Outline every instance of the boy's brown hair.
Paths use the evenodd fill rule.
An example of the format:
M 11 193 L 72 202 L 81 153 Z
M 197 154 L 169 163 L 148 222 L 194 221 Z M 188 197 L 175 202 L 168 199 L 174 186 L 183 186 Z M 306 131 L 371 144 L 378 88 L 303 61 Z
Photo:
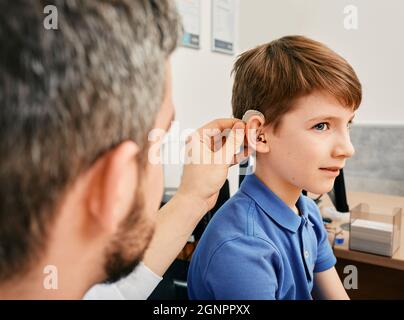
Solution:
M 355 72 L 346 60 L 321 43 L 302 36 L 287 36 L 242 53 L 236 62 L 232 72 L 235 76 L 233 88 L 232 103 L 234 117 L 241 119 L 248 109 L 258 110 L 265 115 L 265 124 L 272 123 L 275 131 L 280 124 L 282 116 L 293 108 L 293 102 L 298 98 L 311 93 L 316 90 L 327 92 L 345 107 L 350 108 L 354 111 L 358 108 L 361 102 L 362 94 L 361 85 Z

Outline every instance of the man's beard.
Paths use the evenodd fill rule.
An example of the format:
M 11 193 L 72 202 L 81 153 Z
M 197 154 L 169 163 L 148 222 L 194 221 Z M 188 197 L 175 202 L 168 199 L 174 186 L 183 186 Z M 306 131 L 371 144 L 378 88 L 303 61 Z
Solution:
M 154 230 L 154 221 L 149 217 L 149 213 L 144 212 L 144 197 L 141 191 L 138 191 L 133 204 L 131 211 L 121 224 L 119 230 L 112 242 L 108 247 L 106 253 L 105 271 L 107 276 L 106 283 L 110 283 L 115 282 L 129 275 L 143 258 L 143 255 L 152 237 Z

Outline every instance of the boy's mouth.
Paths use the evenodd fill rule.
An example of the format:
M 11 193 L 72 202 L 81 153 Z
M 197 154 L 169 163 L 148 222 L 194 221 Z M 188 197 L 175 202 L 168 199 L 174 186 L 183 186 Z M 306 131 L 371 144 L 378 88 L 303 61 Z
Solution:
M 339 174 L 339 172 L 341 168 L 339 167 L 328 167 L 324 168 L 320 168 L 320 170 L 322 170 L 326 172 L 337 174 Z

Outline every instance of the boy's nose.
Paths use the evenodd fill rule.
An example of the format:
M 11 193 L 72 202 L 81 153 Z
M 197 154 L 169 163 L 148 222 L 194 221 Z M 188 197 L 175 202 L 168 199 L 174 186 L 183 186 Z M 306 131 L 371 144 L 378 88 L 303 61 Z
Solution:
M 354 146 L 352 145 L 350 137 L 349 132 L 347 132 L 340 136 L 338 140 L 334 149 L 334 153 L 333 155 L 334 157 L 338 157 L 349 158 L 353 156 L 355 152 Z

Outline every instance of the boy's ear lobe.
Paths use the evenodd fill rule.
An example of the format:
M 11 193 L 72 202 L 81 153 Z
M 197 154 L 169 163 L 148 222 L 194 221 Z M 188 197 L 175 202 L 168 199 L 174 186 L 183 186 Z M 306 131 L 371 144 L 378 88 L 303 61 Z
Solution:
M 104 155 L 89 169 L 91 177 L 87 187 L 87 206 L 86 210 L 89 215 L 89 221 L 95 224 L 95 228 L 101 232 L 113 234 L 117 231 L 120 223 L 131 210 L 136 192 L 138 180 L 136 156 L 139 150 L 137 144 L 131 141 L 127 141 L 122 143 Z
M 247 135 L 247 140 L 249 147 L 256 151 L 261 153 L 265 153 L 269 152 L 268 134 L 268 130 L 264 127 L 265 123 L 264 119 L 258 115 L 254 115 L 248 120 L 246 124 Z

